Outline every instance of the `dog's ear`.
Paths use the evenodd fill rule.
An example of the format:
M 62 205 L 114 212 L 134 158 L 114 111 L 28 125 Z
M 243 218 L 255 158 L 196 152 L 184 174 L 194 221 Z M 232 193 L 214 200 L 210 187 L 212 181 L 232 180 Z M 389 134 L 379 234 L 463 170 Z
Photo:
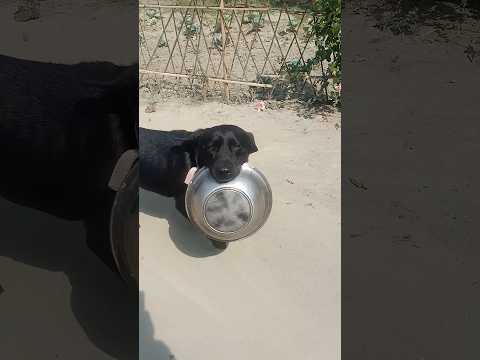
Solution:
M 258 151 L 257 145 L 256 145 L 253 133 L 249 132 L 247 132 L 249 142 L 248 143 L 248 149 L 249 153 L 254 153 Z

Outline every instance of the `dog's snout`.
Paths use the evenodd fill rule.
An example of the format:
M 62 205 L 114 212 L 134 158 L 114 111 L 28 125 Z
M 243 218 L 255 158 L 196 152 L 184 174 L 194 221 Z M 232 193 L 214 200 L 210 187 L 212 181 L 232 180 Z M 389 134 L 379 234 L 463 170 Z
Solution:
M 230 162 L 223 162 L 216 164 L 218 166 L 214 166 L 211 172 L 213 176 L 217 182 L 227 182 L 231 180 L 235 177 L 235 172 L 234 165 L 229 163 Z
M 223 167 L 219 169 L 219 174 L 226 176 L 228 176 L 232 174 L 232 170 L 231 169 L 226 167 Z

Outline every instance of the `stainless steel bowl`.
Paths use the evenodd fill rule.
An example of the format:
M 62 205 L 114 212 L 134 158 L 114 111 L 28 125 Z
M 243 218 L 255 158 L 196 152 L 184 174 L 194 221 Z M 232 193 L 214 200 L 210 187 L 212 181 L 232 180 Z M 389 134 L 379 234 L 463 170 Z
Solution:
M 217 183 L 211 175 L 207 168 L 202 168 L 196 172 L 186 191 L 185 205 L 189 219 L 195 225 L 211 239 L 227 242 L 241 239 L 251 235 L 261 228 L 269 217 L 272 205 L 272 191 L 264 175 L 258 170 L 244 163 L 238 176 L 230 182 L 224 183 Z

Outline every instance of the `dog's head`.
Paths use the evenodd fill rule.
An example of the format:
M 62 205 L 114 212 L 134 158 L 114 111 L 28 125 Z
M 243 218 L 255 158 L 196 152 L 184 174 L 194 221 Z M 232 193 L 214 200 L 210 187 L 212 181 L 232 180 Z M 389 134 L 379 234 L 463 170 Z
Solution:
M 210 128 L 197 130 L 193 133 L 192 138 L 186 141 L 184 145 L 192 160 L 195 166 L 200 167 L 208 167 L 211 174 L 217 182 L 223 183 L 234 179 L 240 172 L 242 165 L 248 161 L 250 154 L 258 151 L 253 134 L 233 125 L 220 125 Z

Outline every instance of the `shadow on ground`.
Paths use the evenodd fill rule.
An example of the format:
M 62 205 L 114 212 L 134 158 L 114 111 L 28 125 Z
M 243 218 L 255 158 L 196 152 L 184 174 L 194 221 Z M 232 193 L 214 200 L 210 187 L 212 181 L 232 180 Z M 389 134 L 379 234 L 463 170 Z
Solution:
M 216 249 L 208 239 L 199 231 L 192 226 L 178 211 L 175 207 L 174 199 L 161 196 L 143 189 L 139 189 L 139 202 L 140 212 L 158 218 L 167 220 L 169 227 L 169 234 L 171 239 L 179 250 L 190 256 L 199 258 L 216 255 L 222 252 L 222 250 Z
M 48 271 L 65 273 L 71 285 L 70 306 L 75 317 L 87 336 L 95 346 L 118 360 L 130 360 L 138 357 L 138 293 L 129 291 L 123 282 L 89 251 L 85 243 L 85 231 L 72 231 L 71 222 L 61 221 L 44 213 L 15 205 L 0 198 L 0 213 L 9 215 L 1 219 L 2 233 L 0 244 L 0 256 Z M 38 325 L 38 337 L 45 337 L 44 346 L 51 346 L 52 338 L 42 323 Z M 34 299 L 18 299 L 18 308 L 28 307 Z M 61 296 L 61 290 L 44 289 L 53 292 L 47 296 Z M 28 346 L 28 340 L 22 340 L 22 346 Z M 37 326 L 33 320 L 31 326 Z M 14 281 L 23 281 L 19 278 Z
M 139 334 L 140 344 L 139 351 L 140 359 L 145 360 L 175 360 L 175 356 L 171 353 L 169 348 L 162 342 L 155 339 L 154 334 L 155 333 L 153 323 L 150 316 L 145 307 L 145 297 L 144 292 L 140 291 L 139 296 Z

